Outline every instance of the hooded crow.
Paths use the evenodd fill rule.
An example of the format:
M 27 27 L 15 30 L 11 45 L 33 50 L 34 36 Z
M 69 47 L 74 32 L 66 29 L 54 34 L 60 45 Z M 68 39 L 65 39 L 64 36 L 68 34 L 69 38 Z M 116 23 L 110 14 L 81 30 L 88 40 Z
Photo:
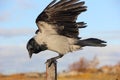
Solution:
M 29 53 L 30 58 L 34 52 L 35 54 L 45 50 L 50 50 L 58 53 L 59 54 L 58 56 L 51 59 L 52 60 L 60 58 L 67 53 L 75 51 L 82 49 L 82 47 L 89 46 L 102 47 L 106 46 L 105 41 L 96 38 L 80 39 L 82 38 L 78 37 L 79 33 L 79 28 L 84 28 L 86 27 L 86 23 L 82 22 L 76 22 L 78 15 L 87 10 L 87 7 L 83 5 L 86 3 L 84 1 L 76 0 L 58 0 L 60 1 L 53 0 L 43 11 L 37 18 L 36 21 L 37 27 L 38 25 L 38 30 L 36 31 L 36 35 L 28 41 L 27 45 L 27 49 Z

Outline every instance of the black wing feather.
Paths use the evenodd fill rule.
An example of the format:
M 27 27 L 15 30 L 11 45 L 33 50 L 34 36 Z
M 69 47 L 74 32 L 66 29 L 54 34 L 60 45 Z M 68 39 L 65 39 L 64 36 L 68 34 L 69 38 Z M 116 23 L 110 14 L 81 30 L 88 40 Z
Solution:
M 87 26 L 85 24 L 87 23 L 81 22 L 76 22 L 78 15 L 82 12 L 86 11 L 87 10 L 86 8 L 88 7 L 84 6 L 85 2 L 83 1 L 80 2 L 79 0 L 61 0 L 57 2 L 55 1 L 57 0 L 53 0 L 44 10 L 37 18 L 36 21 L 37 24 L 39 21 L 43 21 L 51 24 L 57 24 L 59 26 L 64 26 L 64 29 L 59 31 L 59 34 L 62 35 L 69 37 L 79 38 L 78 37 L 79 32 L 78 28 L 83 28 Z

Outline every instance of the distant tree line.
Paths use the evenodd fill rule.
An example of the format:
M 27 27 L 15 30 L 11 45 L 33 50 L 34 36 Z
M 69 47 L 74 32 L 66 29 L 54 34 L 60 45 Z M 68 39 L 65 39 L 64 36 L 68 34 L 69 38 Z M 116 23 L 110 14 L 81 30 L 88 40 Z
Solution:
M 83 57 L 78 60 L 80 61 L 75 62 L 69 66 L 69 70 L 72 71 L 77 71 L 84 72 L 88 70 L 89 69 L 97 69 L 95 68 L 99 65 L 99 61 L 97 57 L 95 55 L 94 58 L 91 60 L 87 60 L 87 59 Z
M 111 73 L 120 73 L 120 61 L 114 65 L 113 66 L 109 65 L 105 65 L 99 68 L 98 67 L 99 63 L 100 63 L 98 58 L 95 56 L 94 56 L 92 60 L 87 60 L 87 59 L 83 57 L 81 58 L 77 61 L 73 63 L 69 66 L 69 70 L 71 71 L 82 72 L 98 72 Z

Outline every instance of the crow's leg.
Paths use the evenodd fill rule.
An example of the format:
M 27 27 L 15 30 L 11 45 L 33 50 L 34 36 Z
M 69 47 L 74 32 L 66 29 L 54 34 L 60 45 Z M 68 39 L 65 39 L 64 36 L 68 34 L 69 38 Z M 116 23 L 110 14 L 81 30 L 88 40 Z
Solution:
M 62 58 L 60 57 L 63 57 L 63 55 L 59 54 L 59 56 L 54 57 L 47 60 L 46 63 L 48 63 L 49 61 L 48 67 L 50 67 L 52 63 L 53 63 L 57 60 L 56 59 Z

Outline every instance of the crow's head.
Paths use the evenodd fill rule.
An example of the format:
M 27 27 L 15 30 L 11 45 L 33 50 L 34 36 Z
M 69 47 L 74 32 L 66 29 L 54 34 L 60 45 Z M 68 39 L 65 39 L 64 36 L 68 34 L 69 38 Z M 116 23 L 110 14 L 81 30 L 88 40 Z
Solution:
M 46 45 L 39 45 L 34 38 L 31 38 L 28 42 L 26 47 L 29 53 L 30 58 L 31 58 L 33 53 L 37 54 L 38 53 L 47 49 L 45 46 Z

